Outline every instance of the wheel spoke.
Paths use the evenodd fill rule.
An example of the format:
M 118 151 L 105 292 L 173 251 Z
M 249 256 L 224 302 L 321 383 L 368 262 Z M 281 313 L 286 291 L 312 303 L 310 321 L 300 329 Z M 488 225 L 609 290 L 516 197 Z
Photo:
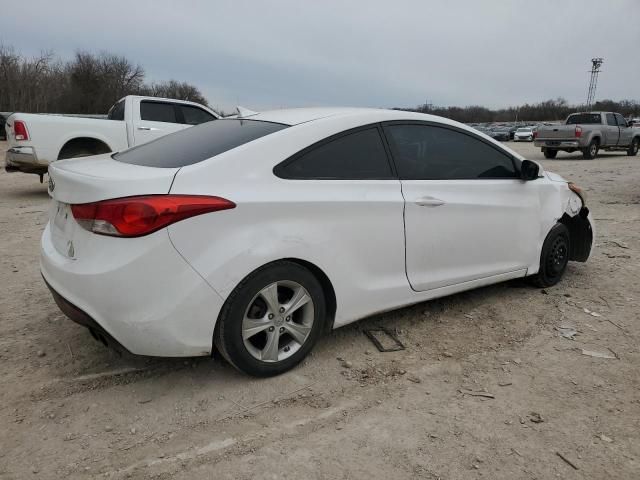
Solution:
M 276 282 L 260 290 L 260 296 L 264 299 L 267 304 L 269 311 L 274 314 L 278 313 L 280 306 L 278 299 L 278 283 Z
M 292 322 L 290 323 L 286 323 L 284 326 L 287 332 L 292 336 L 295 341 L 301 345 L 304 343 L 312 327 L 310 327 Z
M 242 335 L 245 340 L 250 338 L 259 333 L 265 330 L 273 324 L 270 320 L 262 319 L 255 319 L 245 318 L 243 322 L 242 331 Z
M 306 304 L 311 300 L 309 296 L 304 288 L 300 286 L 295 292 L 293 296 L 286 306 L 285 305 L 287 315 L 291 315 L 298 309 Z
M 266 344 L 261 353 L 261 359 L 267 361 L 278 361 L 278 354 L 279 338 L 280 336 L 278 328 L 273 331 L 267 333 L 267 340 Z

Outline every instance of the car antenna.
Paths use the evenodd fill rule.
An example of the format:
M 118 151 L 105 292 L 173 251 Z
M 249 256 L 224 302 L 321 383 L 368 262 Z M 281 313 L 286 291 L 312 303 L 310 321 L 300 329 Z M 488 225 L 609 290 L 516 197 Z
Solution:
M 244 118 L 256 115 L 260 112 L 256 112 L 241 106 L 237 106 L 236 109 L 238 113 L 238 118 Z

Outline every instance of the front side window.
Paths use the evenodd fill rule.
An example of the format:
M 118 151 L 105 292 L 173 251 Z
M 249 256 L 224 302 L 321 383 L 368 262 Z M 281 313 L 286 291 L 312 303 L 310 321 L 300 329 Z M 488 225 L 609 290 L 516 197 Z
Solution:
M 196 125 L 210 121 L 217 119 L 213 115 L 206 111 L 200 108 L 193 106 L 185 105 L 181 105 L 180 108 L 182 112 L 185 124 L 190 125 Z
M 618 125 L 621 127 L 626 127 L 627 125 L 627 123 L 623 116 L 619 114 L 615 114 L 615 116 L 617 120 Z
M 390 142 L 394 158 L 400 178 L 406 180 L 436 180 L 514 178 L 518 177 L 512 158 L 494 147 L 471 135 L 443 127 L 413 124 L 387 125 L 385 131 Z
M 176 116 L 174 105 L 170 103 L 151 101 L 141 101 L 140 106 L 140 115 L 142 120 L 151 121 L 171 123 L 178 123 Z
M 373 127 L 344 135 L 321 143 L 308 149 L 279 165 L 274 169 L 274 173 L 281 178 L 296 179 L 335 179 L 339 180 L 370 179 L 384 179 L 393 178 L 387 155 L 377 128 Z

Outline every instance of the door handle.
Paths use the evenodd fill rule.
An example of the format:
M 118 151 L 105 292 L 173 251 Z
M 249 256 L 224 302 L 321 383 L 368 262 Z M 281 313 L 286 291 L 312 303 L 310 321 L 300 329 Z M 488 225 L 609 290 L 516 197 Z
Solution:
M 139 130 L 149 131 L 153 129 L 150 127 L 144 127 L 140 126 L 136 128 Z
M 434 197 L 428 196 L 418 198 L 415 202 L 416 205 L 421 206 L 435 207 L 440 206 L 445 204 L 445 202 L 444 201 Z

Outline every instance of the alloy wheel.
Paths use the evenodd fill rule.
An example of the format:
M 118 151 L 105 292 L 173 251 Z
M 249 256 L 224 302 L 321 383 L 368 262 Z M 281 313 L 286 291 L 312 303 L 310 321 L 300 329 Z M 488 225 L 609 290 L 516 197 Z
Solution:
M 297 282 L 284 280 L 271 283 L 259 291 L 252 300 L 245 312 L 242 325 L 242 338 L 247 351 L 255 358 L 264 362 L 277 362 L 287 359 L 300 349 L 308 339 L 314 323 L 314 305 L 311 296 L 305 288 Z

